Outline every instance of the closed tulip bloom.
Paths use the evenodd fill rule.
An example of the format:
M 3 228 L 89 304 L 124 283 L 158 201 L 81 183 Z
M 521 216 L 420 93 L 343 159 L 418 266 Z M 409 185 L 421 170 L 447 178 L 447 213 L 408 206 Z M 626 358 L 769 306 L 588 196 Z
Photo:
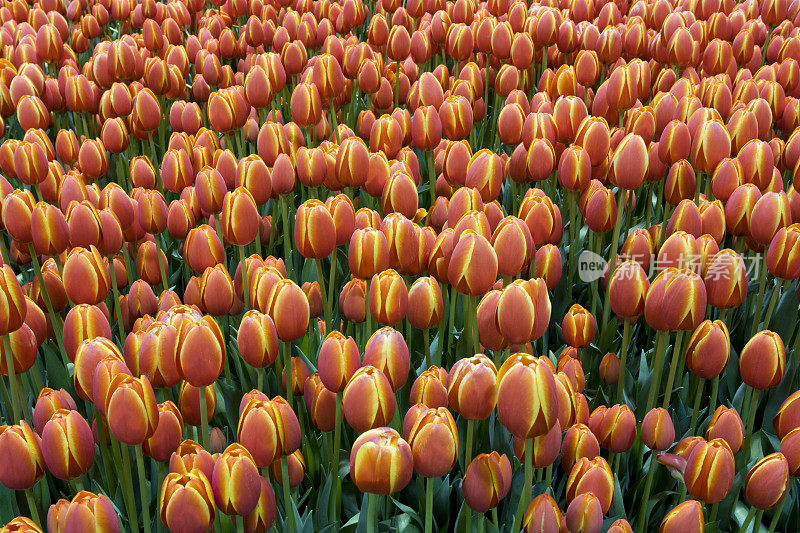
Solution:
M 211 385 L 221 373 L 224 366 L 225 356 L 225 342 L 219 327 L 215 320 L 209 316 L 205 316 L 199 321 L 194 323 L 190 322 L 184 323 L 180 329 L 175 356 L 175 365 L 179 375 L 185 380 L 194 386 L 199 387 Z
M 330 212 L 323 202 L 311 198 L 305 202 L 297 209 L 294 234 L 295 246 L 304 257 L 315 259 L 321 259 L 328 256 L 336 246 L 335 237 L 335 224 Z
M 159 420 L 154 434 L 141 445 L 144 453 L 157 461 L 164 462 L 168 461 L 173 453 L 177 450 L 181 442 L 183 433 L 184 425 L 182 414 L 174 402 L 168 400 L 157 405 Z
M 490 290 L 497 278 L 497 256 L 489 241 L 484 237 L 471 230 L 466 230 L 459 238 L 453 249 L 448 268 L 448 279 L 458 292 L 472 296 L 481 296 Z
M 522 280 L 517 280 L 503 289 L 497 302 L 497 307 L 495 324 L 499 327 L 499 331 L 505 341 L 512 344 L 523 344 L 532 340 L 534 335 L 536 315 L 532 299 L 526 288 L 526 282 Z
M 789 199 L 782 190 L 781 192 L 767 192 L 754 204 L 751 216 L 751 234 L 753 238 L 761 244 L 766 245 L 770 244 L 777 231 L 791 224 L 792 219 L 789 208 Z M 772 174 L 770 165 L 770 178 Z
M 733 454 L 727 443 L 721 439 L 715 439 L 709 442 L 702 441 L 696 445 L 688 456 L 684 473 L 684 479 L 689 493 L 692 497 L 709 504 L 721 502 L 731 489 L 733 484 L 735 470 Z
M 360 432 L 387 425 L 393 416 L 395 408 L 395 399 L 390 381 L 382 371 L 372 366 L 364 366 L 355 372 L 345 387 L 343 397 L 343 412 L 349 425 Z
M 69 227 L 63 213 L 54 205 L 44 202 L 39 202 L 34 208 L 31 214 L 31 236 L 36 253 L 51 256 L 59 254 L 66 250 L 69 245 Z
M 447 389 L 446 387 L 447 375 L 444 369 L 435 366 L 431 366 L 417 377 L 413 383 L 409 395 L 409 400 L 411 404 L 422 404 L 430 408 L 447 407 Z
M 720 374 L 727 364 L 730 352 L 730 338 L 727 327 L 722 321 L 704 320 L 695 330 L 690 338 L 686 348 L 686 362 L 687 368 L 700 377 L 706 379 L 712 379 Z
M 705 528 L 705 520 L 701 503 L 696 500 L 687 500 L 670 510 L 662 520 L 659 527 L 659 533 L 683 533 L 687 532 L 698 533 L 702 533 Z
M 225 514 L 243 516 L 250 514 L 256 507 L 260 494 L 260 475 L 251 455 L 243 445 L 235 443 L 229 446 L 220 455 L 215 464 L 211 480 L 212 489 L 217 507 Z
M 112 381 L 106 401 L 105 409 L 111 433 L 121 442 L 131 445 L 137 445 L 141 444 L 154 433 L 159 420 L 157 406 L 154 393 L 149 381 L 146 377 L 136 378 L 123 374 L 118 374 Z
M 599 498 L 591 492 L 578 494 L 569 504 L 565 516 L 565 524 L 570 532 L 581 533 L 599 533 L 601 529 L 603 520 L 603 514 Z
M 511 488 L 512 472 L 510 461 L 506 455 L 494 451 L 489 454 L 482 453 L 476 456 L 467 468 L 462 484 L 465 502 L 474 512 L 483 513 L 498 506 L 499 502 L 507 495 Z
M 276 283 L 270 293 L 265 310 L 274 322 L 279 339 L 285 342 L 290 342 L 301 338 L 306 332 L 310 315 L 308 300 L 301 288 L 290 279 L 282 279 Z
M 80 248 L 74 249 L 65 260 L 63 271 L 64 287 L 69 298 L 74 303 L 95 305 L 103 301 L 107 297 L 110 286 L 109 270 L 97 248 L 92 245 L 90 249 Z
M 702 320 L 705 313 L 707 300 L 705 288 L 699 275 L 690 270 L 669 267 L 661 272 L 653 282 L 647 293 L 645 304 L 645 318 L 652 327 L 661 331 L 678 330 L 688 330 L 696 328 Z
M 233 282 L 226 268 L 221 265 L 216 265 L 205 270 L 199 282 L 199 290 L 200 306 L 204 311 L 213 316 L 218 316 L 225 315 L 229 313 L 234 302 L 234 289 Z
M 778 385 L 783 377 L 786 367 L 786 361 L 784 344 L 779 334 L 767 330 L 756 333 L 741 350 L 739 361 L 739 365 L 742 381 L 755 389 L 762 390 Z
M 562 523 L 562 513 L 553 497 L 545 493 L 534 498 L 529 505 L 525 513 L 522 523 L 524 533 L 556 533 L 561 531 Z
M 181 442 L 170 458 L 169 463 L 169 472 L 184 474 L 196 469 L 208 478 L 212 475 L 213 469 L 216 459 L 197 442 L 188 439 Z
M 423 330 L 432 328 L 438 326 L 443 317 L 444 307 L 442 293 L 438 283 L 433 277 L 428 276 L 418 278 L 411 286 L 408 291 L 408 308 L 406 317 L 411 325 L 416 328 Z
M 379 324 L 392 326 L 397 324 L 405 317 L 408 307 L 408 292 L 403 278 L 393 269 L 388 269 L 376 274 L 372 278 L 369 289 L 369 302 L 371 314 Z
M 447 381 L 448 405 L 455 411 L 468 420 L 483 420 L 491 414 L 497 402 L 497 371 L 491 360 L 482 354 L 476 354 L 475 356 L 457 361 L 450 370 Z
M 358 369 L 361 363 L 358 347 L 352 337 L 347 337 L 338 331 L 333 331 L 326 336 L 318 352 L 317 364 L 319 371 L 319 378 L 326 388 L 333 392 L 340 392 L 344 390 L 349 380 Z
M 360 491 L 375 494 L 381 494 L 388 495 L 403 489 L 410 482 L 413 472 L 413 455 L 409 445 L 394 429 L 382 427 L 364 432 L 354 443 L 350 455 L 350 469 L 353 480 Z
M 319 372 L 315 372 L 308 377 L 303 385 L 303 399 L 312 422 L 317 429 L 324 432 L 334 431 L 336 402 L 336 394 L 326 388 L 320 379 Z
M 194 531 L 203 531 L 209 529 L 214 520 L 214 497 L 210 482 L 204 473 L 199 470 L 195 469 L 182 474 L 173 472 L 167 475 L 162 484 L 159 501 L 161 522 L 171 531 L 188 533 Z
M 576 423 L 568 428 L 564 435 L 561 445 L 561 466 L 564 471 L 571 471 L 575 463 L 582 458 L 593 459 L 600 454 L 599 442 L 594 434 L 588 426 L 582 423 Z
M 794 477 L 798 477 L 800 474 L 800 428 L 795 428 L 786 435 L 781 441 L 780 451 L 786 458 L 789 464 L 789 473 Z
M 234 190 L 226 193 L 223 200 L 220 221 L 222 233 L 225 241 L 238 246 L 249 244 L 255 240 L 259 229 L 259 215 L 253 195 L 245 187 L 238 187 Z
M 344 285 L 339 296 L 339 306 L 344 316 L 348 321 L 356 323 L 363 323 L 366 319 L 366 282 L 362 279 L 354 277 Z
M 613 153 L 609 170 L 609 178 L 612 183 L 626 190 L 633 190 L 643 184 L 648 168 L 648 159 L 647 148 L 643 139 L 638 135 L 629 132 L 619 143 Z
M 800 427 L 800 390 L 792 394 L 782 403 L 773 419 L 773 427 L 778 438 L 782 439 L 791 431 L 796 428 Z
M 630 408 L 625 405 L 616 404 L 610 408 L 604 413 L 601 421 L 599 422 L 596 434 L 601 445 L 615 453 L 621 453 L 630 449 L 636 437 L 636 418 Z
M 779 503 L 787 493 L 789 478 L 789 465 L 784 454 L 777 452 L 765 457 L 756 463 L 750 470 L 745 481 L 745 496 L 750 504 L 757 509 L 770 509 Z
M 601 504 L 602 514 L 608 513 L 614 494 L 614 476 L 608 464 L 604 458 L 598 456 L 592 459 L 582 458 L 577 461 L 570 471 L 566 486 L 566 499 L 570 503 L 581 494 L 590 493 L 595 494 Z
M 251 366 L 258 368 L 263 368 L 272 364 L 278 356 L 279 344 L 276 328 L 270 317 L 255 310 L 250 310 L 243 317 L 237 335 L 237 344 L 243 359 Z
M 355 230 L 350 241 L 348 256 L 348 261 L 351 272 L 362 279 L 370 279 L 374 275 L 388 268 L 389 262 L 389 249 L 386 237 L 382 231 L 372 228 L 367 228 L 362 230 Z
M 440 477 L 445 475 L 456 463 L 458 456 L 458 433 L 454 419 L 445 406 L 437 408 L 426 408 L 418 416 L 408 432 L 403 432 L 411 448 L 414 461 L 414 468 L 422 477 Z
M 578 304 L 574 304 L 570 308 L 562 321 L 562 333 L 568 345 L 576 347 L 583 347 L 589 345 L 594 338 L 596 330 L 596 322 L 593 316 L 584 308 Z
M 785 228 L 782 228 L 778 230 L 770 243 L 766 257 L 767 267 L 771 273 L 777 277 L 787 280 L 797 279 L 800 275 L 800 243 L 800 224 L 793 224 Z
M 10 490 L 26 490 L 32 487 L 44 474 L 44 464 L 41 447 L 41 439 L 23 419 L 18 425 L 8 425 L 0 426 L 0 452 L 7 457 L 13 457 L 15 461 L 6 463 L 0 470 L 0 483 Z
M 498 394 L 497 398 L 498 414 L 503 425 L 515 436 L 521 439 L 526 439 L 545 434 L 552 428 L 558 418 L 558 396 L 553 370 L 539 359 L 527 354 L 517 354 L 508 358 L 498 372 Z M 520 410 L 520 405 L 529 406 L 529 409 Z
M 12 268 L 8 265 L 3 265 L 0 269 L 0 293 L 3 297 L 2 305 L 0 305 L 0 334 L 6 335 L 20 328 L 25 320 L 27 311 L 27 306 L 22 289 Z
M 202 273 L 207 268 L 223 262 L 224 256 L 224 251 L 222 243 L 214 230 L 208 225 L 204 224 L 190 230 L 185 240 L 183 249 L 184 257 L 189 267 L 196 273 Z
M 0 532 L 5 533 L 42 533 L 42 531 L 36 523 L 28 517 L 20 516 L 13 519 L 0 529 Z
M 510 216 L 504 218 L 495 229 L 490 240 L 497 257 L 498 265 L 498 274 L 505 276 L 516 276 L 530 263 L 533 257 L 534 249 L 531 233 L 524 221 L 516 217 Z
M 119 519 L 113 504 L 104 494 L 97 495 L 87 491 L 80 491 L 72 499 L 66 509 L 60 531 L 94 531 L 106 533 L 120 533 Z
M 271 528 L 277 515 L 277 510 L 274 492 L 268 480 L 264 477 L 260 477 L 260 485 L 259 498 L 255 509 L 248 515 L 243 517 L 244 523 L 245 531 L 249 533 L 266 532 Z
M 722 309 L 738 307 L 743 302 L 748 290 L 748 276 L 742 256 L 730 249 L 723 249 L 710 258 L 704 278 L 708 299 L 708 303 Z
M 61 409 L 72 410 L 77 410 L 77 407 L 73 399 L 65 389 L 54 390 L 48 387 L 45 387 L 39 391 L 38 396 L 33 412 L 34 428 L 40 436 L 45 426 L 55 412 Z
M 43 429 L 41 445 L 42 456 L 49 471 L 57 478 L 68 480 L 86 473 L 92 464 L 95 452 L 92 431 L 85 419 L 77 411 L 61 409 L 55 412 Z
M 642 421 L 641 432 L 642 441 L 652 450 L 661 451 L 666 450 L 671 447 L 674 442 L 675 436 L 675 431 L 673 423 L 668 411 L 663 408 L 654 408 L 646 414 Z
M 244 406 L 240 413 L 237 434 L 237 439 L 252 455 L 257 467 L 267 466 L 285 455 L 289 455 L 299 448 L 301 439 L 299 421 L 289 405 L 282 397 L 277 396 L 270 400 L 251 399 Z

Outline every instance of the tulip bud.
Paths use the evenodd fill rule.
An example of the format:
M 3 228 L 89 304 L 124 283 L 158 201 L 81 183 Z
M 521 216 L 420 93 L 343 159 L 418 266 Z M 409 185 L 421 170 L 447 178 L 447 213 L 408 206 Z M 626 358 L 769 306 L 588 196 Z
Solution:
M 662 408 L 654 408 L 646 414 L 642 421 L 641 434 L 642 440 L 650 449 L 658 451 L 666 450 L 671 447 L 674 442 L 675 436 L 675 431 L 673 423 L 668 411 Z
M 9 463 L 0 468 L 0 483 L 10 490 L 26 490 L 32 487 L 44 474 L 44 465 L 41 447 L 41 439 L 24 420 L 17 425 L 0 426 L 0 451 L 7 457 L 14 457 L 13 465 Z
M 214 495 L 209 481 L 205 474 L 199 470 L 195 469 L 182 474 L 173 472 L 167 475 L 162 485 L 159 502 L 161 522 L 169 529 L 178 528 L 188 531 L 202 531 L 210 528 L 214 520 Z
M 77 411 L 61 409 L 55 412 L 43 428 L 41 445 L 42 456 L 49 471 L 57 478 L 68 480 L 86 473 L 91 466 L 94 458 L 94 442 L 91 429 L 86 421 Z
M 773 427 L 778 438 L 782 439 L 791 431 L 795 428 L 800 426 L 800 391 L 796 391 L 787 398 L 780 406 L 773 420 Z
M 283 398 L 277 396 L 271 400 L 250 399 L 244 406 L 240 413 L 237 431 L 237 439 L 252 455 L 257 467 L 267 466 L 285 455 L 289 455 L 299 448 L 301 439 L 299 421 L 289 405 Z
M 706 294 L 705 287 L 699 275 L 691 270 L 671 268 L 664 269 L 656 278 L 647 293 L 645 304 L 645 318 L 651 326 L 661 331 L 676 330 L 687 330 L 696 328 L 704 316 L 706 307 Z
M 483 420 L 489 416 L 497 402 L 498 388 L 497 370 L 491 360 L 481 354 L 476 354 L 475 356 L 457 361 L 450 370 L 447 381 L 448 402 L 451 409 L 455 411 L 468 420 Z
M 705 525 L 705 520 L 701 503 L 696 500 L 689 500 L 681 503 L 674 508 L 670 510 L 662 520 L 659 529 L 659 533 L 680 533 L 690 531 L 704 531 Z
M 739 365 L 742 381 L 755 389 L 762 390 L 778 385 L 783 377 L 786 365 L 784 344 L 779 334 L 765 330 L 757 333 L 750 339 L 741 351 L 739 359 Z
M 56 411 L 65 409 L 68 410 L 77 410 L 75 402 L 65 389 L 55 390 L 48 387 L 44 387 L 40 391 L 35 405 L 33 414 L 34 420 L 34 427 L 37 433 L 41 435 L 45 425 Z
M 731 489 L 733 484 L 735 470 L 733 455 L 731 449 L 726 442 L 721 439 L 715 439 L 709 442 L 702 441 L 697 444 L 688 455 L 684 474 L 684 478 L 689 494 L 693 497 L 710 504 L 722 501 Z
M 380 370 L 372 366 L 364 366 L 354 373 L 345 387 L 342 401 L 345 418 L 350 426 L 362 433 L 370 429 L 384 426 L 389 423 L 394 414 L 395 406 L 395 399 L 391 385 L 385 374 Z
M 183 418 L 178 408 L 173 402 L 168 400 L 157 405 L 158 413 L 158 422 L 155 433 L 142 444 L 144 453 L 157 461 L 164 462 L 168 461 L 173 452 L 177 450 L 181 442 L 184 426 Z
M 765 457 L 756 463 L 750 470 L 745 481 L 745 496 L 750 504 L 757 509 L 770 509 L 779 503 L 787 493 L 789 478 L 789 465 L 784 454 L 777 452 Z
M 212 490 L 217 507 L 225 514 L 243 516 L 250 514 L 256 507 L 260 494 L 260 476 L 250 453 L 241 444 L 235 443 L 229 446 L 220 455 L 215 464 L 211 480 Z
M 320 348 L 317 363 L 320 379 L 327 389 L 333 392 L 342 392 L 351 378 L 358 369 L 361 363 L 357 345 L 352 337 L 346 337 L 338 331 L 333 331 L 327 335 Z
M 586 492 L 578 495 L 569 503 L 565 517 L 565 524 L 569 531 L 579 533 L 599 533 L 601 529 L 603 520 L 603 512 L 599 498 L 591 492 Z
M 104 301 L 108 294 L 110 285 L 109 270 L 97 248 L 93 246 L 88 250 L 83 248 L 74 248 L 65 261 L 63 271 L 64 287 L 68 297 L 74 303 L 96 305 Z
M 404 432 L 412 451 L 415 469 L 422 477 L 440 477 L 445 475 L 456 463 L 458 456 L 458 435 L 454 419 L 446 407 L 432 408 L 425 407 L 408 430 Z
M 431 366 L 417 377 L 412 385 L 410 393 L 410 404 L 422 404 L 430 408 L 447 407 L 447 392 L 446 385 L 447 375 L 443 368 Z
M 560 531 L 562 526 L 562 513 L 553 497 L 546 493 L 538 496 L 532 500 L 525 513 L 522 524 L 524 533 L 534 533 L 548 531 Z
M 119 520 L 113 504 L 104 494 L 97 495 L 87 491 L 80 491 L 73 498 L 66 509 L 60 531 L 86 530 L 86 529 L 111 533 L 119 533 L 120 529 Z M 48 513 L 48 525 L 51 520 Z
M 0 309 L 0 334 L 5 335 L 17 330 L 22 326 L 26 317 L 27 309 L 27 305 L 22 290 L 18 281 L 16 275 L 9 265 L 3 265 L 0 269 L 0 292 L 3 296 L 3 304 Z
M 507 495 L 511 487 L 512 474 L 511 465 L 506 455 L 501 455 L 494 451 L 489 454 L 482 453 L 476 456 L 467 468 L 462 484 L 465 502 L 474 512 L 483 513 L 498 506 L 499 502 Z
M 117 439 L 125 444 L 134 445 L 141 444 L 154 433 L 158 422 L 158 413 L 154 393 L 149 381 L 146 377 L 136 378 L 120 373 L 111 382 L 105 405 L 110 430 Z
M 566 487 L 566 498 L 570 503 L 581 494 L 592 493 L 596 495 L 601 506 L 602 514 L 606 513 L 610 507 L 614 494 L 614 477 L 608 464 L 603 458 L 599 456 L 593 459 L 582 458 L 577 461 L 570 471 Z
M 729 249 L 724 249 L 717 253 L 710 259 L 704 279 L 709 304 L 722 309 L 738 307 L 743 302 L 748 290 L 748 281 L 747 272 L 742 256 Z
M 408 291 L 408 309 L 406 317 L 411 325 L 418 329 L 425 330 L 438 326 L 442 318 L 444 306 L 441 289 L 436 281 L 433 277 L 419 277 L 412 285 Z
M 258 233 L 259 227 L 259 215 L 254 197 L 249 190 L 243 187 L 237 187 L 234 191 L 226 193 L 223 200 L 220 221 L 223 238 L 228 242 L 241 247 L 254 241 Z
M 570 427 L 566 432 L 563 438 L 561 448 L 561 467 L 566 471 L 571 471 L 576 462 L 582 458 L 593 459 L 600 455 L 600 447 L 597 439 L 588 426 L 579 423 Z
M 497 401 L 499 417 L 504 426 L 515 436 L 521 439 L 526 439 L 545 434 L 554 426 L 558 416 L 558 398 L 554 375 L 552 369 L 538 359 L 526 354 L 517 354 L 507 359 L 497 374 L 498 386 Z M 518 401 L 523 397 L 528 399 L 535 408 L 527 412 L 522 412 L 511 404 L 518 405 Z
M 294 238 L 297 249 L 306 258 L 321 259 L 330 255 L 336 246 L 335 237 L 335 226 L 333 218 L 325 205 L 318 200 L 311 199 L 303 203 L 297 210 L 295 224 Z
M 237 335 L 237 344 L 242 358 L 251 366 L 258 368 L 264 368 L 272 364 L 277 358 L 279 349 L 278 336 L 274 323 L 270 317 L 255 310 L 251 310 L 244 314 Z

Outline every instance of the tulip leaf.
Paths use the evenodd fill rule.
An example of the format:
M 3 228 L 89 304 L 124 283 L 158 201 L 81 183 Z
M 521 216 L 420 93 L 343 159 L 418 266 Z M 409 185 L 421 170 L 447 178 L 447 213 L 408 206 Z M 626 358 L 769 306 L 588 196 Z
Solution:
M 424 527 L 423 521 L 417 512 L 417 511 L 399 501 L 395 497 L 390 497 L 391 501 L 406 515 L 399 515 L 406 518 L 410 521 L 412 518 L 420 527 L 420 529 Z

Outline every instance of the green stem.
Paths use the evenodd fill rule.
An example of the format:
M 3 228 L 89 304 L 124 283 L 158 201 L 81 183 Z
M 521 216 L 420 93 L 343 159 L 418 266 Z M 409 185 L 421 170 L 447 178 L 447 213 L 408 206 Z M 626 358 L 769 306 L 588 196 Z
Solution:
M 701 378 L 694 378 L 697 379 L 694 402 L 693 407 L 690 424 L 690 428 L 689 435 L 693 436 L 697 427 L 697 423 L 700 407 L 700 405 L 705 386 L 705 380 Z
M 337 250 L 335 247 L 330 259 L 330 266 L 328 282 L 328 304 L 331 310 L 331 314 L 334 307 L 335 298 L 334 300 L 335 293 L 336 275 L 336 264 Z
M 145 533 L 150 533 L 151 529 L 150 507 L 147 486 L 147 481 L 145 473 L 143 455 L 141 446 L 134 446 L 134 449 L 136 458 L 139 481 L 140 494 L 144 528 Z
M 126 338 L 122 314 L 122 310 L 120 306 L 120 301 L 119 292 L 116 280 L 115 272 L 113 266 L 113 255 L 109 255 L 108 258 L 111 284 L 112 288 L 112 292 L 114 300 L 112 309 L 114 313 L 118 329 L 119 338 L 121 343 L 124 343 Z
M 335 476 L 335 493 L 331 503 L 331 517 L 334 522 L 338 521 L 339 507 L 341 499 L 341 479 L 338 474 L 341 440 L 342 412 L 342 393 L 337 391 L 336 396 L 335 419 L 333 449 L 333 453 L 331 459 L 332 472 Z
M 367 493 L 363 496 L 368 499 L 367 502 L 367 510 L 366 533 L 374 533 L 376 529 L 376 515 L 378 503 L 378 495 L 371 493 Z
M 426 153 L 428 176 L 430 187 L 429 193 L 431 202 L 430 205 L 432 209 L 434 205 L 436 200 L 436 182 L 437 178 L 435 170 L 434 157 L 433 151 L 429 149 Z
M 33 490 L 30 488 L 24 491 L 26 499 L 29 509 L 31 519 L 38 525 L 43 525 L 40 519 L 35 499 L 33 494 Z
M 769 533 L 774 533 L 777 525 L 780 519 L 787 497 L 785 496 L 781 501 L 776 508 L 769 526 Z
M 287 529 L 289 531 L 294 531 L 294 514 L 292 508 L 291 492 L 290 491 L 288 467 L 288 460 L 286 455 L 283 455 L 280 460 L 282 483 Z
M 163 290 L 169 290 L 168 280 L 165 267 L 161 260 L 161 255 L 163 252 L 163 248 L 161 244 L 159 235 L 154 235 L 154 241 L 156 246 L 156 250 L 157 262 L 158 266 L 163 287 Z
M 286 263 L 287 275 L 290 275 L 292 269 L 291 260 L 291 246 L 290 241 L 292 238 L 289 229 L 288 212 L 287 199 L 285 195 L 279 197 L 279 201 L 282 219 L 283 235 L 282 239 L 283 243 L 284 260 Z
M 782 287 L 783 281 L 781 278 L 776 278 L 776 285 L 773 291 L 764 319 L 763 325 L 764 329 L 768 329 L 771 318 L 778 301 Z
M 624 384 L 627 373 L 626 369 L 628 352 L 628 345 L 630 340 L 631 328 L 630 320 L 626 318 L 623 323 L 623 335 L 620 353 L 620 359 L 619 374 L 617 388 L 617 397 L 616 401 L 620 404 L 624 403 Z
M 425 353 L 426 369 L 431 368 L 431 355 L 429 334 L 429 330 L 427 328 L 422 330 L 423 336 L 423 340 Z
M 567 267 L 568 281 L 568 289 L 570 296 L 572 293 L 572 289 L 574 277 L 575 263 L 575 254 L 577 247 L 577 237 L 578 233 L 576 225 L 577 223 L 577 206 L 576 197 L 577 193 L 574 191 L 568 191 L 567 196 L 569 206 L 570 228 L 570 244 Z
M 291 362 L 290 349 L 290 342 L 284 342 L 282 348 L 283 348 L 284 364 L 284 369 L 286 376 L 286 399 L 289 406 L 293 408 L 293 367 Z
M 519 531 L 523 516 L 530 502 L 533 477 L 532 459 L 533 451 L 533 439 L 525 439 L 524 443 L 525 451 L 524 458 L 525 472 L 524 483 L 516 512 L 514 518 L 511 530 L 515 532 Z
M 5 361 L 7 366 L 10 388 L 11 405 L 14 419 L 13 422 L 18 424 L 21 419 L 20 400 L 20 395 L 19 386 L 15 370 L 13 356 L 9 339 L 9 335 L 3 335 L 2 338 Z
M 465 443 L 464 466 L 464 471 L 465 473 L 472 459 L 472 451 L 474 435 L 474 420 L 467 420 L 467 430 Z
M 246 266 L 246 259 L 245 246 L 238 246 L 240 263 L 240 267 L 242 278 L 242 287 L 244 307 L 244 312 L 250 311 L 250 298 L 248 274 Z
M 750 445 L 750 441 L 754 431 L 756 413 L 759 402 L 761 391 L 757 389 L 752 389 L 752 393 L 748 400 L 749 413 L 745 429 L 745 437 L 742 450 L 743 456 L 743 466 L 746 467 L 749 457 Z
M 112 446 L 116 447 L 121 459 L 122 470 L 121 475 L 123 484 L 126 508 L 128 516 L 127 517 L 132 531 L 139 532 L 138 515 L 136 511 L 135 500 L 132 480 L 130 459 L 128 450 L 123 447 L 121 443 L 112 440 Z
M 658 331 L 656 335 L 656 343 L 655 352 L 653 360 L 653 369 L 649 392 L 645 410 L 641 414 L 642 416 L 651 410 L 654 405 L 659 387 L 660 381 L 666 349 L 666 342 L 668 338 L 668 333 L 663 331 Z
M 315 259 L 318 281 L 323 302 L 324 315 L 326 328 L 326 333 L 330 333 L 332 320 L 331 303 L 330 299 L 328 297 L 326 289 L 325 280 L 323 273 L 322 263 L 320 259 Z
M 749 336 L 750 338 L 756 333 L 759 322 L 758 317 L 762 308 L 763 301 L 766 283 L 766 272 L 767 270 L 763 264 L 760 264 L 759 269 L 760 270 L 759 277 L 759 283 L 756 302 L 753 313 L 751 314 L 752 320 Z
M 618 240 L 619 240 L 622 223 L 624 218 L 624 214 L 626 191 L 620 189 L 618 192 L 619 197 L 617 201 L 617 216 L 612 236 L 609 263 L 609 268 L 608 272 L 610 277 L 615 272 L 617 261 Z M 610 291 L 606 290 L 605 295 L 603 313 L 602 327 L 601 331 L 605 331 L 610 317 Z
M 673 386 L 677 369 L 681 355 L 682 342 L 685 332 L 680 330 L 676 335 L 676 340 L 673 349 L 672 357 L 667 381 L 664 401 L 663 405 L 664 409 L 668 409 L 672 393 Z
M 335 138 L 337 144 L 341 144 L 341 139 L 339 138 L 338 125 L 338 120 L 336 115 L 336 111 L 334 106 L 333 99 L 329 99 L 330 120 L 331 124 L 334 135 L 334 140 Z
M 655 464 L 656 462 L 654 454 L 651 454 L 650 462 L 646 478 L 644 491 L 639 513 L 638 521 L 636 531 L 646 532 L 648 518 L 647 507 L 652 487 L 655 469 Z
M 199 407 L 201 420 L 200 437 L 200 443 L 207 451 L 209 448 L 209 438 L 210 436 L 208 424 L 208 419 L 206 395 L 206 386 L 202 386 L 198 388 L 199 398 Z
M 63 342 L 62 325 L 54 310 L 42 273 L 40 264 L 32 243 L 28 243 L 29 251 L 34 266 L 34 270 L 39 282 L 41 294 L 48 312 L 56 341 L 60 351 L 64 365 L 68 365 L 70 361 L 67 355 Z
M 425 478 L 426 492 L 426 500 L 424 530 L 425 533 L 432 533 L 433 505 L 433 492 L 434 478 Z

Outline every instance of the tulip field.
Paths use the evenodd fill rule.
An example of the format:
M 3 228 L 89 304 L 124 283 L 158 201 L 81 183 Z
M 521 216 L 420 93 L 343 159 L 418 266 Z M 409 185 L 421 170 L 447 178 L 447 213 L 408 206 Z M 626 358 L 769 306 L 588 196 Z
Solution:
M 0 533 L 402 532 L 515 533 L 797 533 L 800 523 L 800 0 L 0 0 Z

